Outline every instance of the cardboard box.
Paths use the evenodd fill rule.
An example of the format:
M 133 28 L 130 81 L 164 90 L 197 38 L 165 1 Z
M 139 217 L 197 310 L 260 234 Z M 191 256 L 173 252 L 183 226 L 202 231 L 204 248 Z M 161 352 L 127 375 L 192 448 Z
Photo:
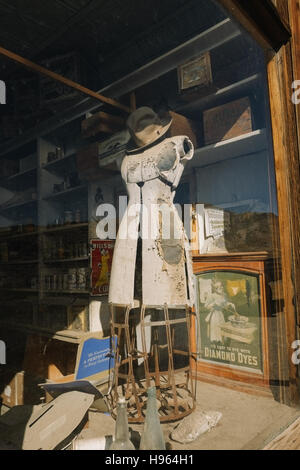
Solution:
M 101 111 L 96 113 L 90 117 L 82 121 L 81 128 L 82 136 L 86 138 L 94 136 L 100 133 L 105 133 L 112 134 L 120 131 L 125 128 L 126 123 L 124 119 L 118 116 L 111 115 L 107 113 Z
M 181 136 L 181 135 L 189 137 L 193 144 L 196 149 L 198 145 L 198 131 L 200 128 L 200 124 L 196 122 L 191 120 L 184 116 L 174 112 L 170 110 L 170 114 L 173 120 L 170 129 L 170 135 L 173 136 Z
M 93 181 L 99 179 L 103 174 L 103 170 L 100 169 L 98 162 L 98 147 L 99 145 L 97 141 L 79 150 L 76 155 L 77 167 L 78 172 L 79 176 L 82 180 Z
M 249 98 L 246 97 L 241 99 L 204 111 L 203 115 L 204 135 L 204 141 L 205 145 L 213 144 L 222 141 L 234 138 L 244 134 L 250 133 L 253 129 L 252 122 L 251 106 Z
M 25 373 L 22 371 L 16 373 L 8 369 L 4 371 L 0 378 L 1 388 L 2 391 L 1 396 L 2 404 L 7 405 L 5 406 L 12 407 L 18 405 L 24 405 L 24 377 Z

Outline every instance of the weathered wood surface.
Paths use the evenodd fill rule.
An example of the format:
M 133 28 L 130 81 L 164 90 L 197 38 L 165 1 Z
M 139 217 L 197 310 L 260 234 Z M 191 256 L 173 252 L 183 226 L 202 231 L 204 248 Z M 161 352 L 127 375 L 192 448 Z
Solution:
M 291 424 L 288 428 L 281 433 L 264 447 L 263 450 L 300 450 L 300 417 L 295 422 Z
M 296 402 L 299 396 L 296 385 L 297 370 L 291 359 L 293 353 L 291 346 L 297 335 L 295 304 L 295 299 L 300 287 L 299 262 L 299 237 L 300 233 L 299 218 L 300 199 L 299 192 L 300 177 L 299 172 L 299 154 L 294 107 L 291 98 L 291 86 L 292 80 L 291 53 L 290 44 L 280 50 L 277 55 L 272 57 L 268 64 L 269 92 L 270 97 L 271 121 L 273 133 L 274 155 L 278 201 L 279 229 L 282 259 L 282 274 L 285 303 L 286 335 L 290 375 L 290 398 L 291 402 Z M 281 335 L 285 335 L 284 330 Z
M 294 243 L 295 249 L 294 256 L 295 268 L 294 272 L 295 284 L 295 289 L 296 303 L 298 307 L 298 326 L 300 319 L 300 252 L 299 248 L 300 244 L 300 192 L 299 188 L 300 184 L 300 174 L 299 176 L 300 162 L 299 156 L 300 150 L 300 104 L 294 105 L 294 110 L 296 114 L 296 122 L 298 138 L 298 158 L 295 159 L 291 168 L 292 178 L 292 186 L 293 194 L 292 196 L 295 201 L 293 205 L 293 213 L 294 219 L 293 223 L 294 231 Z M 300 80 L 300 0 L 288 0 L 290 24 L 292 32 L 291 49 L 292 54 L 293 80 Z
M 292 50 L 293 68 L 294 80 L 300 80 L 300 0 L 289 0 L 289 8 L 290 24 L 292 32 L 292 37 L 291 42 Z M 297 122 L 298 138 L 298 145 L 300 149 L 300 104 L 295 106 Z
M 276 8 L 280 16 L 285 23 L 289 24 L 289 19 L 288 2 L 285 0 L 271 0 L 273 4 Z
M 286 0 L 273 0 L 273 7 L 269 0 L 251 0 L 251 2 L 244 0 L 219 0 L 219 3 L 227 9 L 231 15 L 235 17 L 242 26 L 250 32 L 250 33 L 264 49 L 274 48 L 277 52 L 283 44 L 286 44 L 290 36 L 288 21 L 287 7 L 285 6 Z

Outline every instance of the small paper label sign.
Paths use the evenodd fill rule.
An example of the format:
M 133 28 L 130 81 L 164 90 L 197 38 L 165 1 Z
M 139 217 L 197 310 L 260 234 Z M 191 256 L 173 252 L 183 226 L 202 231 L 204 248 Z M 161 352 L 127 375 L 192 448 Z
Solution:
M 87 378 L 93 375 L 108 371 L 114 367 L 113 346 L 113 340 L 116 347 L 117 337 L 112 338 L 108 337 L 102 339 L 90 338 L 85 341 L 83 346 L 76 376 L 76 380 Z

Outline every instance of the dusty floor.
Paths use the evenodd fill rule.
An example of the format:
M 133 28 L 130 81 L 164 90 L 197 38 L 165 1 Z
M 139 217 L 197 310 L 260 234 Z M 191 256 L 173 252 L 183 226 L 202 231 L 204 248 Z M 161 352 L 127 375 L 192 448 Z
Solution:
M 197 408 L 205 410 L 212 410 L 222 412 L 222 417 L 217 426 L 207 433 L 202 435 L 195 441 L 189 444 L 182 445 L 172 441 L 173 449 L 223 450 L 260 449 L 275 436 L 300 416 L 300 409 L 296 409 L 280 404 L 271 398 L 260 397 L 243 393 L 213 385 L 199 383 L 197 390 Z M 174 426 L 168 426 L 164 431 L 168 434 Z
M 171 445 L 172 451 L 181 450 L 251 450 L 262 449 L 284 431 L 289 436 L 279 439 L 282 446 L 292 446 L 300 449 L 300 419 L 295 422 L 300 416 L 300 408 L 292 408 L 277 402 L 272 398 L 268 398 L 251 395 L 222 387 L 201 382 L 197 384 L 197 410 L 222 412 L 222 416 L 218 424 L 208 432 L 199 436 L 196 440 L 187 444 L 180 444 L 170 439 L 170 433 L 182 420 L 176 423 L 167 423 L 162 425 L 166 442 Z M 92 448 L 90 440 L 87 449 L 105 449 L 111 440 L 115 427 L 115 422 L 110 415 L 90 410 L 88 426 L 83 429 L 68 448 L 69 450 L 76 449 L 76 443 L 83 443 L 82 439 L 94 440 Z M 143 425 L 129 425 L 135 431 L 134 437 L 139 437 L 143 429 Z M 298 436 L 296 440 L 294 434 Z
M 217 426 L 207 433 L 202 435 L 194 441 L 188 444 L 180 444 L 171 440 L 169 436 L 176 423 L 162 425 L 166 441 L 170 442 L 173 450 L 250 450 L 261 449 L 269 442 L 297 419 L 300 415 L 300 410 L 283 405 L 270 398 L 261 397 L 235 391 L 217 386 L 199 382 L 197 389 L 197 409 L 221 411 L 222 417 Z M 97 432 L 102 426 L 100 413 L 90 413 L 90 433 Z M 143 425 L 133 425 L 132 429 L 142 432 Z M 107 431 L 112 432 L 113 427 L 109 423 Z

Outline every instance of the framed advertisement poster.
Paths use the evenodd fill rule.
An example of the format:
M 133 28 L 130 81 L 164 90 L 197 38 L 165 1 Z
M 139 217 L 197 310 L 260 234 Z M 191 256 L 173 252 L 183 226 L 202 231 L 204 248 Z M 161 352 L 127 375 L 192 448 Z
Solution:
M 112 261 L 114 246 L 114 241 L 110 240 L 104 240 L 94 239 L 90 241 L 91 249 L 91 295 L 94 296 L 104 295 L 108 295 L 109 289 L 110 274 L 111 270 Z
M 197 259 L 204 259 L 194 264 L 196 295 L 196 314 L 197 322 L 193 325 L 195 344 L 193 345 L 197 352 L 197 371 L 206 374 L 214 375 L 219 378 L 223 377 L 232 381 L 236 380 L 265 388 L 269 387 L 269 367 L 267 317 L 265 289 L 265 262 L 256 255 L 256 261 L 252 261 L 255 255 L 248 255 L 249 261 L 240 261 L 238 256 L 224 256 L 217 262 L 217 255 L 209 260 L 203 256 Z
M 198 304 L 200 335 L 200 354 L 202 359 L 213 363 L 230 365 L 232 367 L 241 367 L 257 372 L 263 373 L 263 367 L 261 337 L 260 294 L 259 283 L 259 277 L 254 274 L 247 274 L 243 272 L 223 271 L 205 272 L 197 275 Z

